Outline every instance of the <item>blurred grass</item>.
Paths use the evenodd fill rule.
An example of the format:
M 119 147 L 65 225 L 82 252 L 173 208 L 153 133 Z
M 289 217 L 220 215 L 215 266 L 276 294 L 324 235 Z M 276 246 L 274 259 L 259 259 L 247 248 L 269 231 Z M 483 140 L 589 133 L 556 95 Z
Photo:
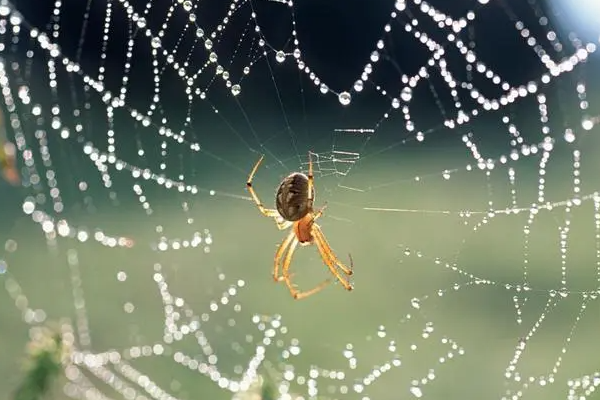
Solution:
M 14 393 L 14 400 L 40 400 L 49 394 L 55 381 L 60 377 L 63 370 L 62 361 L 69 358 L 67 347 L 60 332 L 51 330 L 47 328 L 40 330 L 34 331 L 33 337 L 27 346 L 27 355 L 26 364 L 24 370 L 24 377 Z

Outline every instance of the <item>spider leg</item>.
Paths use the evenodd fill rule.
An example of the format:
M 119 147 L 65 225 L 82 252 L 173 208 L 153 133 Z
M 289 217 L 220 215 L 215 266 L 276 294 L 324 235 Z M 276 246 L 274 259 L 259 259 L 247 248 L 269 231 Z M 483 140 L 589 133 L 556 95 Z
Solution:
M 330 271 L 342 285 L 345 289 L 349 291 L 353 290 L 353 286 L 347 279 L 342 276 L 335 266 L 335 262 L 331 260 L 326 252 L 322 247 L 322 243 L 315 241 L 320 253 L 323 260 L 328 267 Z
M 282 269 L 282 278 L 285 282 L 292 295 L 294 295 L 294 292 L 297 291 L 292 283 L 291 283 L 289 271 L 293 254 L 298 244 L 298 240 L 293 240 L 288 247 L 287 252 L 284 259 Z
M 309 151 L 308 155 L 309 159 L 308 180 L 308 195 L 307 193 L 308 205 L 309 209 L 312 209 L 313 204 L 314 200 L 314 176 L 313 171 L 312 156 L 312 152 Z
M 293 254 L 298 244 L 298 239 L 293 240 L 288 249 L 288 251 L 285 257 L 282 270 L 282 277 L 286 284 L 291 294 L 294 299 L 302 299 L 307 297 L 318 292 L 328 285 L 328 284 L 332 282 L 328 279 L 312 289 L 307 291 L 301 291 L 297 289 L 295 285 L 291 281 L 291 277 L 289 271 Z
M 350 255 L 350 267 L 346 266 L 344 263 L 340 262 L 333 252 L 323 232 L 318 224 L 314 224 L 313 227 L 312 233 L 316 240 L 320 241 L 324 250 L 329 256 L 334 263 L 339 266 L 346 275 L 353 275 L 353 263 Z
M 284 230 L 288 228 L 292 225 L 293 225 L 293 222 L 285 220 L 278 214 L 277 217 L 274 217 L 275 222 L 279 230 Z M 275 211 L 277 210 L 272 210 Z
M 285 250 L 289 247 L 291 242 L 295 239 L 295 234 L 293 230 L 292 230 L 280 245 L 277 250 L 275 256 L 274 262 L 273 277 L 275 281 L 280 282 L 283 280 L 283 276 L 279 276 L 279 267 L 281 263 Z
M 282 230 L 287 228 L 292 224 L 282 219 L 278 211 L 274 209 L 269 209 L 265 208 L 259 198 L 252 185 L 252 181 L 255 174 L 257 170 L 264 158 L 264 154 L 254 166 L 248 178 L 247 183 L 247 188 L 250 193 L 253 200 L 257 206 L 259 210 L 264 216 L 274 218 L 274 219 L 279 230 Z
M 325 203 L 318 211 L 313 214 L 312 220 L 315 221 L 322 216 L 322 215 L 327 207 L 327 203 Z
M 305 298 L 314 294 L 320 291 L 332 282 L 329 279 L 324 281 L 320 284 L 312 289 L 307 291 L 299 291 L 295 288 L 292 292 L 293 298 L 299 300 Z
M 332 272 L 336 277 L 344 286 L 348 290 L 352 290 L 352 285 L 345 279 L 341 276 L 335 266 L 338 266 L 345 274 L 349 276 L 353 274 L 353 265 L 352 258 L 350 258 L 350 268 L 341 262 L 339 260 L 334 254 L 323 233 L 319 226 L 317 224 L 313 224 L 312 231 L 315 242 L 323 258 L 330 261 L 330 265 L 328 264 Z

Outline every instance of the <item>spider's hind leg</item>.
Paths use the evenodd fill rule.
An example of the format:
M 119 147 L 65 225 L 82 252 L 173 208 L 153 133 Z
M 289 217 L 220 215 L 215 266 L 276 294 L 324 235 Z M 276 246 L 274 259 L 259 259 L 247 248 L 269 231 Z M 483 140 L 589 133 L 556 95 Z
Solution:
M 348 279 L 343 277 L 337 267 L 347 276 L 353 275 L 353 269 L 352 258 L 351 261 L 351 266 L 349 267 L 340 262 L 333 253 L 322 232 L 317 224 L 313 224 L 313 233 L 315 237 L 315 242 L 323 260 L 336 278 L 344 287 L 347 291 L 353 290 L 353 285 Z
M 332 280 L 328 279 L 327 279 L 312 289 L 307 291 L 299 291 L 296 289 L 290 289 L 294 298 L 295 299 L 299 300 L 307 297 L 316 293 L 320 291 L 330 284 Z
M 279 275 L 279 267 L 281 263 L 283 256 L 285 252 L 290 246 L 295 238 L 294 230 L 288 234 L 288 235 L 280 245 L 277 250 L 275 256 L 274 262 L 273 277 L 276 282 L 281 282 L 285 278 Z
M 284 260 L 281 279 L 285 282 L 291 294 L 294 299 L 302 299 L 307 297 L 318 292 L 324 288 L 332 282 L 328 279 L 312 289 L 307 291 L 301 291 L 292 283 L 291 279 L 291 275 L 289 272 L 293 254 L 296 248 L 299 243 L 297 239 L 294 239 L 289 246 L 287 253 Z M 283 250 L 280 252 L 283 253 Z

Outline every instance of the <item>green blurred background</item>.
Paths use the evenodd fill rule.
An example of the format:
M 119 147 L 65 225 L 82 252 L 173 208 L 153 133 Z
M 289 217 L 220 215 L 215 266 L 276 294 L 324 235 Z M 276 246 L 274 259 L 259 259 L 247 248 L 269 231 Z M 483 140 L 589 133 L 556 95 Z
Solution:
M 566 215 L 564 206 L 538 213 L 527 240 L 523 233 L 529 214 L 527 210 L 515 215 L 498 215 L 474 232 L 472 228 L 486 216 L 472 211 L 484 211 L 487 200 L 506 206 L 511 188 L 501 168 L 487 179 L 479 172 L 457 172 L 448 180 L 436 175 L 417 182 L 404 182 L 363 193 L 340 191 L 327 195 L 328 185 L 317 180 L 317 203 L 330 203 L 321 225 L 337 254 L 353 253 L 356 291 L 347 294 L 338 284 L 304 301 L 293 301 L 285 287 L 271 282 L 272 256 L 283 236 L 269 219 L 261 217 L 252 202 L 215 196 L 198 197 L 189 212 L 195 227 L 209 229 L 213 241 L 207 254 L 200 248 L 158 253 L 149 248 L 157 236 L 153 219 L 164 221 L 165 234 L 190 231 L 176 195 L 170 198 L 166 191 L 152 201 L 156 216 L 143 218 L 135 208 L 123 207 L 86 217 L 86 225 L 136 238 L 134 249 L 105 248 L 95 243 L 77 244 L 75 240 L 59 239 L 55 248 L 47 249 L 39 228 L 24 216 L 13 216 L 13 226 L 1 236 L 18 242 L 18 251 L 4 254 L 10 270 L 2 280 L 18 280 L 32 308 L 44 309 L 49 319 L 69 318 L 76 324 L 72 280 L 65 252 L 76 249 L 93 352 L 126 351 L 130 346 L 160 344 L 164 327 L 163 304 L 153 277 L 156 262 L 160 264 L 172 295 L 183 298 L 198 315 L 211 315 L 203 329 L 218 357 L 218 370 L 232 378 L 237 364 L 245 367 L 261 334 L 251 322 L 253 314 L 280 314 L 289 331 L 282 340 L 299 339 L 302 353 L 290 361 L 298 375 L 306 376 L 311 365 L 346 372 L 348 385 L 398 355 L 403 366 L 382 376 L 367 392 L 376 399 L 408 398 L 410 384 L 435 370 L 435 381 L 422 387 L 425 395 L 432 398 L 480 398 L 482 391 L 496 398 L 506 389 L 503 376 L 519 342 L 539 323 L 516 367 L 522 377 L 553 375 L 556 383 L 550 390 L 533 383 L 524 398 L 565 398 L 567 381 L 596 371 L 598 363 L 594 356 L 598 323 L 598 302 L 584 297 L 580 291 L 595 291 L 598 283 L 593 201 L 586 201 Z M 143 357 L 130 363 L 168 391 L 181 398 L 230 398 L 229 394 L 208 379 L 174 362 L 171 356 Z M 8 389 L 18 383 L 28 328 L 6 293 L 2 303 L 1 386 Z M 300 248 L 294 258 L 295 280 L 304 288 L 326 277 L 326 271 L 314 247 Z M 515 163 L 518 205 L 532 201 L 535 169 L 526 161 Z M 562 167 L 548 177 L 548 186 L 555 189 L 553 198 L 568 198 L 572 171 L 565 156 Z M 568 296 L 553 298 L 549 291 L 561 289 L 559 228 L 570 222 L 565 266 Z M 391 182 L 397 177 L 397 165 L 374 161 L 370 167 L 357 168 L 357 172 Z M 240 278 L 246 283 L 229 304 L 212 313 L 209 305 Z M 268 204 L 277 181 L 267 170 L 261 170 L 256 180 L 257 189 Z M 179 350 L 193 357 L 199 355 L 199 346 L 190 338 L 169 347 L 171 354 Z M 440 364 L 438 360 L 452 350 L 440 340 L 452 338 L 465 353 Z M 591 157 L 582 167 L 582 180 L 593 186 L 597 166 Z M 416 212 L 367 212 L 360 206 L 415 207 Z M 358 359 L 358 369 L 351 370 L 341 352 L 352 342 Z M 474 279 L 443 266 L 446 262 L 492 284 L 473 285 Z M 525 267 L 531 289 L 526 295 L 515 290 L 514 285 L 522 284 Z M 267 351 L 267 359 L 275 364 L 282 361 L 280 348 Z M 427 168 L 412 160 L 401 167 L 408 173 Z M 243 176 L 223 178 L 233 186 L 243 187 Z M 513 296 L 521 302 L 522 323 L 518 325 Z M 461 218 L 456 211 L 462 208 L 472 210 L 470 218 Z M 428 323 L 434 330 L 426 341 L 421 335 Z M 443 165 L 459 165 L 450 157 L 436 161 Z M 324 379 L 319 383 L 323 392 L 334 383 Z M 411 307 L 411 298 L 420 298 L 420 309 Z M 386 337 L 377 337 L 380 325 L 385 327 Z M 124 310 L 126 302 L 135 306 L 131 314 Z M 118 281 L 118 272 L 126 272 L 127 280 Z M 393 339 L 397 350 L 389 353 L 388 346 Z M 551 373 L 558 359 L 561 365 L 557 373 Z M 240 343 L 241 355 L 231 343 Z M 426 210 L 451 211 L 447 215 Z M 241 311 L 235 312 L 233 305 L 240 303 Z

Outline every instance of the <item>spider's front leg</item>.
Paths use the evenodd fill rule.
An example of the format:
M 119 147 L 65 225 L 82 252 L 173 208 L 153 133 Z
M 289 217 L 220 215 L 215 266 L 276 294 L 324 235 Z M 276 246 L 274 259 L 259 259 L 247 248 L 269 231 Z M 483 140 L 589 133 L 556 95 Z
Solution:
M 312 159 L 312 152 L 309 151 L 308 155 L 309 159 L 308 178 L 308 185 L 307 201 L 307 205 L 309 209 L 312 209 L 314 201 L 314 177 Z
M 249 175 L 246 186 L 252 198 L 259 210 L 263 215 L 267 217 L 274 218 L 277 225 L 280 230 L 284 229 L 290 226 L 286 221 L 282 219 L 278 211 L 274 209 L 269 209 L 265 207 L 260 200 L 252 185 L 253 178 L 257 171 L 257 170 L 264 158 L 264 154 L 257 162 L 254 166 Z

